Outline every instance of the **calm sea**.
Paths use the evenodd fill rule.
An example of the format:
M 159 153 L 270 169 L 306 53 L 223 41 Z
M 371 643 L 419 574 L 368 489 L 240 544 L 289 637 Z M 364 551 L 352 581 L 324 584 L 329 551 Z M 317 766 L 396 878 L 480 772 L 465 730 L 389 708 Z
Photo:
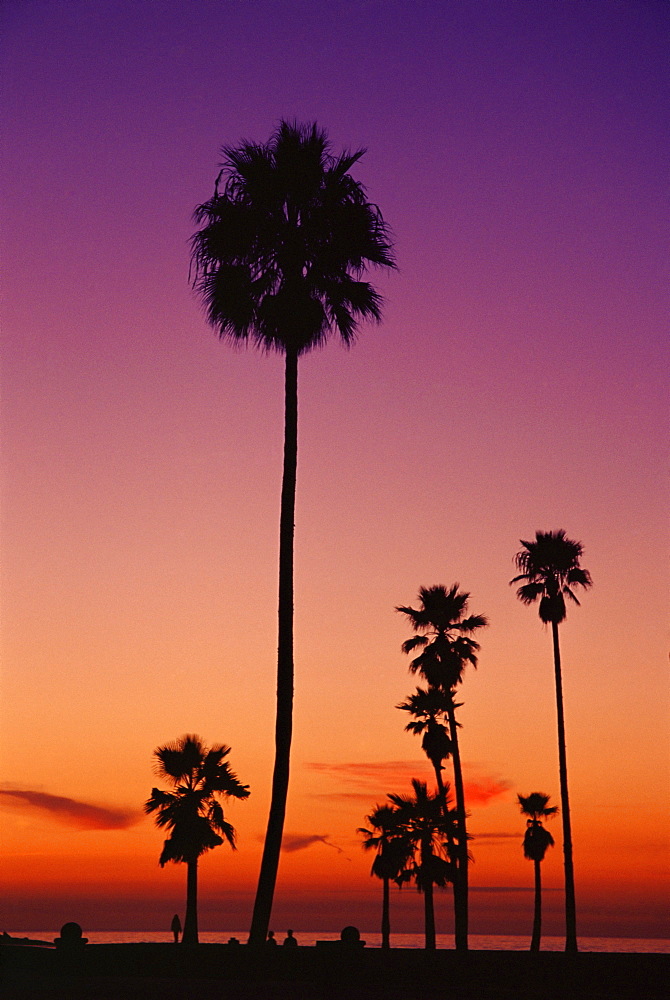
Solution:
M 633 953 L 670 953 L 670 939 L 596 938 L 580 937 L 579 950 L 588 952 Z M 85 934 L 91 944 L 132 943 L 160 943 L 172 940 L 171 935 L 164 932 L 89 931 L 85 928 Z M 523 951 L 529 949 L 529 938 L 525 936 L 470 935 L 469 942 L 471 950 L 500 950 Z M 199 937 L 200 943 L 226 943 L 232 936 L 243 942 L 247 941 L 248 931 L 204 932 L 200 931 Z M 424 948 L 424 938 L 422 934 L 398 934 L 391 935 L 391 946 L 398 948 Z M 318 940 L 339 940 L 339 932 L 301 932 L 296 930 L 295 935 L 300 945 L 313 945 Z M 52 942 L 58 934 L 57 930 L 43 931 L 15 931 L 13 936 Z M 542 939 L 542 951 L 564 951 L 564 938 L 547 936 Z M 437 934 L 437 948 L 454 949 L 454 936 Z M 362 933 L 368 947 L 380 947 L 381 942 L 380 933 Z M 277 932 L 277 939 L 281 943 L 285 934 Z

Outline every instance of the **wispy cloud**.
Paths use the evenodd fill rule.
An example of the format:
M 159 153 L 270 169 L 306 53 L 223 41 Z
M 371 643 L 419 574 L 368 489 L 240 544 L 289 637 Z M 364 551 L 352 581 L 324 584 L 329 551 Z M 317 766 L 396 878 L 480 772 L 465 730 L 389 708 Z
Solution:
M 82 830 L 107 830 L 124 829 L 134 825 L 143 817 L 141 812 L 99 806 L 65 797 L 32 790 L 0 788 L 0 795 L 7 796 L 17 800 L 25 807 L 44 810 L 61 823 Z
M 519 892 L 526 893 L 535 891 L 533 886 L 477 886 L 469 885 L 469 892 L 492 893 L 515 893 Z M 542 892 L 563 892 L 562 888 L 558 887 L 548 887 L 542 886 Z
M 291 853 L 306 849 L 314 844 L 320 843 L 329 847 L 346 856 L 346 852 L 337 845 L 331 842 L 328 835 L 292 834 L 286 834 L 283 835 L 282 848 L 286 852 Z
M 309 763 L 304 766 L 319 773 L 326 779 L 337 780 L 341 787 L 336 791 L 323 791 L 322 796 L 330 798 L 355 799 L 368 801 L 376 797 L 381 802 L 388 792 L 402 792 L 413 778 L 434 782 L 433 770 L 425 760 L 413 761 L 395 761 L 340 763 Z M 487 804 L 490 800 L 506 793 L 511 786 L 509 782 L 497 775 L 488 773 L 480 765 L 464 764 L 464 781 L 467 806 Z
M 470 805 L 486 805 L 490 800 L 503 795 L 511 788 L 511 783 L 499 775 L 486 773 L 485 769 L 478 765 L 465 763 L 464 768 L 464 781 L 466 800 Z
M 523 832 L 475 832 L 472 833 L 473 838 L 480 844 L 489 842 L 496 843 L 507 840 L 513 839 L 522 842 L 523 838 Z

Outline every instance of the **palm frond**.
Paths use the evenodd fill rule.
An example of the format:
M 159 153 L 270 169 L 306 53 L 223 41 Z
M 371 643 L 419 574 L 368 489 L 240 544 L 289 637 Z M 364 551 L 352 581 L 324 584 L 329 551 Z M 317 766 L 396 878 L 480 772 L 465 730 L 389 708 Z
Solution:
M 429 639 L 425 636 L 417 635 L 407 640 L 404 641 L 401 647 L 403 653 L 408 654 L 415 649 L 424 647 L 429 643 Z
M 473 632 L 481 628 L 488 627 L 490 623 L 488 618 L 483 615 L 472 615 L 460 622 L 454 623 L 454 627 L 463 632 Z
M 517 795 L 521 813 L 530 816 L 534 819 L 553 816 L 558 812 L 558 806 L 553 806 L 549 807 L 548 804 L 551 796 L 547 794 L 538 792 L 533 792 L 527 796 Z
M 525 584 L 518 588 L 517 595 L 520 601 L 524 604 L 529 605 L 537 601 L 543 593 L 544 587 L 541 583 L 530 582 Z M 515 582 L 524 577 L 516 577 L 511 583 Z

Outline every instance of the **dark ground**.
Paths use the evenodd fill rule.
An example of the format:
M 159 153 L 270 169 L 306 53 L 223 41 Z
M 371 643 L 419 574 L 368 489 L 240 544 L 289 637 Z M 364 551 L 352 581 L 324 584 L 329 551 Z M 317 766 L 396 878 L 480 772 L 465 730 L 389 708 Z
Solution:
M 336 948 L 301 948 L 290 951 L 253 951 L 245 946 L 201 945 L 194 948 L 164 944 L 87 945 L 72 957 L 52 949 L 16 947 L 8 944 L 0 947 L 2 1000 L 190 1000 L 582 1000 L 667 1000 L 670 996 L 670 955 L 582 953 L 571 958 L 561 953 L 471 952 L 464 956 L 443 949 L 431 954 L 415 949 L 370 950 L 348 953 Z

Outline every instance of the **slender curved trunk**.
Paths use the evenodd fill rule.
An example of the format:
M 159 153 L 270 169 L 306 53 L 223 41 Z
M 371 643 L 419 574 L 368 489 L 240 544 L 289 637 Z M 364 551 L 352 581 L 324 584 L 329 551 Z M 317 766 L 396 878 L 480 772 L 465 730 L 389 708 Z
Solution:
M 197 882 L 198 860 L 187 861 L 187 889 L 186 908 L 183 933 L 182 938 L 182 944 L 190 945 L 198 944 L 197 890 Z
M 434 768 L 439 799 L 441 804 L 442 813 L 446 824 L 448 824 L 448 810 L 447 805 L 446 790 L 442 776 L 442 769 L 441 764 L 437 761 L 431 761 Z M 447 836 L 450 837 L 450 832 L 448 828 Z
M 534 915 L 532 938 L 530 948 L 530 952 L 536 952 L 540 950 L 541 930 L 541 864 L 538 859 L 534 859 L 535 886 Z
M 275 758 L 270 809 L 249 938 L 249 945 L 260 945 L 266 941 L 270 920 L 280 855 L 288 791 L 292 724 L 294 672 L 293 653 L 293 556 L 297 455 L 297 392 L 298 354 L 287 350 L 285 373 L 285 421 L 284 454 L 280 521 L 278 631 L 277 696 L 275 739 Z
M 441 765 L 437 762 L 433 762 L 441 808 L 446 828 L 447 848 L 447 853 L 449 861 L 456 867 L 457 865 L 457 856 L 452 827 L 450 820 L 447 802 L 447 795 L 442 776 L 442 770 Z M 454 894 L 454 909 L 456 914 L 456 889 L 454 880 L 452 887 Z
M 559 768 L 564 859 L 566 928 L 565 951 L 571 953 L 577 953 L 576 910 L 573 859 L 567 769 L 561 666 L 558 626 L 556 622 L 552 622 L 552 632 L 556 691 L 558 734 Z
M 447 711 L 449 722 L 450 735 L 452 742 L 452 758 L 454 773 L 454 783 L 456 802 L 458 841 L 457 850 L 458 862 L 454 884 L 455 940 L 456 949 L 460 951 L 468 951 L 468 854 L 464 790 L 455 712 L 452 702 Z
M 441 803 L 442 813 L 446 827 L 446 831 L 448 855 L 450 861 L 454 861 L 455 857 L 455 847 L 453 833 L 447 803 L 447 795 L 446 790 L 442 776 L 442 769 L 440 764 L 433 762 L 439 798 Z
M 429 879 L 423 889 L 424 901 L 425 933 L 425 950 L 436 950 L 436 932 L 435 923 L 433 882 Z
M 383 898 L 381 928 L 382 942 L 381 947 L 384 949 L 390 949 L 390 878 L 383 878 Z

